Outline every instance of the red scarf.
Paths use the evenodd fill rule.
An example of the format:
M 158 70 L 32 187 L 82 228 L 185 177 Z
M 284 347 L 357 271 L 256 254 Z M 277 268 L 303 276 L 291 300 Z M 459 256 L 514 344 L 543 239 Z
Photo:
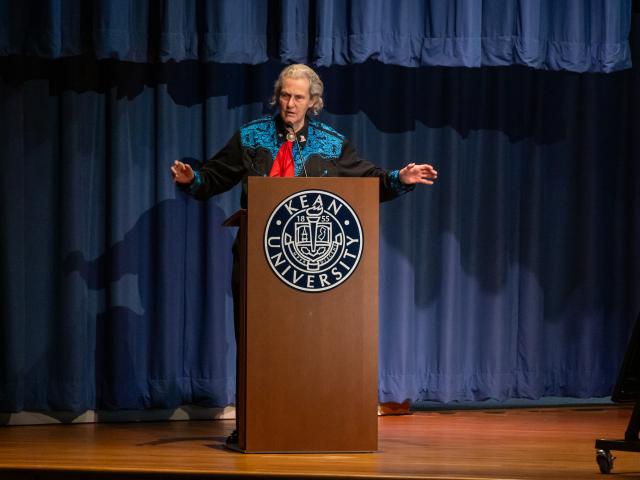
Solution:
M 294 162 L 292 148 L 293 141 L 285 141 L 278 152 L 269 174 L 270 177 L 293 177 L 295 174 Z

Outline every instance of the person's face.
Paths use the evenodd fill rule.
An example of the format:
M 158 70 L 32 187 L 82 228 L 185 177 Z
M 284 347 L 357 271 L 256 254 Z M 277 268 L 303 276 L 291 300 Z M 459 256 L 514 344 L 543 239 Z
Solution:
M 306 112 L 316 103 L 311 99 L 310 92 L 310 81 L 306 78 L 284 78 L 278 101 L 279 105 L 281 118 L 286 123 L 292 123 L 295 131 L 298 131 L 304 124 Z

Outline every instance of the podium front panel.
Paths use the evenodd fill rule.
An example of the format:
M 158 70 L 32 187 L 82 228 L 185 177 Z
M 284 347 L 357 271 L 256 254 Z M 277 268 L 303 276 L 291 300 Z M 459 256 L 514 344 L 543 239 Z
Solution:
M 379 180 L 358 178 L 258 178 L 250 178 L 247 233 L 246 322 L 244 331 L 243 406 L 240 421 L 240 447 L 247 452 L 314 452 L 375 451 L 377 447 L 378 254 Z M 352 217 L 343 215 L 349 207 L 356 216 L 361 228 L 361 239 L 355 232 Z M 280 241 L 288 248 L 284 254 L 273 253 Z M 349 269 L 356 257 L 360 256 L 356 266 Z M 292 272 L 299 263 L 306 267 Z M 291 196 L 293 201 L 286 204 L 281 203 Z

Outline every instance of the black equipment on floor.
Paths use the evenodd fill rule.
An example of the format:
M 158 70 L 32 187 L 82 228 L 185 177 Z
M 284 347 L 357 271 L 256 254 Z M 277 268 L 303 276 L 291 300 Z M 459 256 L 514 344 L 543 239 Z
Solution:
M 601 472 L 607 474 L 611 472 L 615 458 L 611 455 L 611 450 L 640 452 L 640 440 L 639 436 L 640 428 L 640 313 L 637 318 L 611 398 L 615 403 L 630 402 L 635 402 L 635 406 L 631 415 L 625 435 L 624 440 L 615 440 L 597 439 L 595 443 L 597 463 Z

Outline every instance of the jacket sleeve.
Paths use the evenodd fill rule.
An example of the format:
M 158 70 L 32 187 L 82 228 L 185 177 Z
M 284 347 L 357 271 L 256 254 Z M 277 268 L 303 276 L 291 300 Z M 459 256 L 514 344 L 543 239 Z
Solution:
M 405 185 L 399 181 L 399 170 L 388 171 L 381 168 L 366 160 L 359 157 L 355 148 L 349 141 L 345 140 L 340 157 L 338 161 L 339 175 L 349 177 L 378 177 L 380 180 L 380 201 L 384 202 L 395 198 L 414 189 L 414 185 Z
M 199 170 L 194 171 L 195 177 L 193 182 L 189 185 L 181 187 L 184 191 L 200 200 L 205 200 L 213 196 L 224 192 L 232 188 L 244 178 L 247 174 L 247 170 L 244 161 L 239 132 L 236 132 L 224 147 L 210 159 L 205 162 Z

